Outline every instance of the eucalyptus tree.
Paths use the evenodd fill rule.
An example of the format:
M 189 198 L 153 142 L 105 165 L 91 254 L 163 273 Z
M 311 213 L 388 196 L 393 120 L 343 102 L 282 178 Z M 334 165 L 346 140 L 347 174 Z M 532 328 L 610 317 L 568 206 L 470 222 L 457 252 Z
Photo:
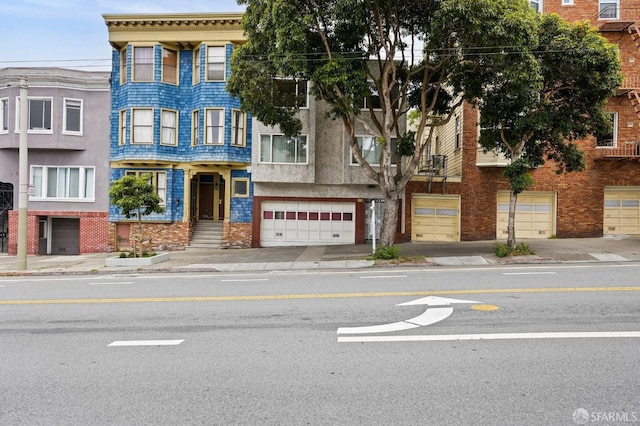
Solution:
M 283 94 L 278 92 L 278 78 L 310 80 L 312 96 L 328 105 L 330 117 L 342 123 L 353 156 L 370 179 L 378 185 L 385 201 L 380 244 L 387 246 L 394 244 L 398 217 L 399 200 L 407 183 L 415 173 L 426 145 L 436 126 L 446 123 L 464 99 L 474 99 L 481 93 L 487 76 L 487 64 L 510 62 L 514 57 L 497 54 L 506 46 L 525 53 L 537 40 L 535 13 L 525 0 L 238 0 L 247 6 L 243 24 L 247 42 L 235 49 L 231 62 L 231 75 L 227 84 L 228 91 L 239 98 L 243 108 L 266 125 L 278 125 L 287 136 L 296 136 L 303 127 L 297 115 L 300 103 L 294 96 L 285 103 Z M 380 145 L 380 157 L 370 163 L 364 157 L 354 134 L 358 126 L 365 128 Z M 416 130 L 409 132 L 401 125 L 410 109 L 418 109 L 421 114 Z M 361 101 L 379 96 L 379 103 Z

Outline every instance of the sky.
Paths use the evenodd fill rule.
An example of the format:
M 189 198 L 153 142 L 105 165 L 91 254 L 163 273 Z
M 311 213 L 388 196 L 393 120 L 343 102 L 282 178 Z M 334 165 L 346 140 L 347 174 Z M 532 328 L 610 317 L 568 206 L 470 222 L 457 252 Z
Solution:
M 110 70 L 112 49 L 108 41 L 108 32 L 102 14 L 160 13 L 235 12 L 245 11 L 245 5 L 239 6 L 236 0 L 192 0 L 188 1 L 170 0 L 12 0 L 3 3 L 0 9 L 0 68 L 48 66 L 101 71 Z

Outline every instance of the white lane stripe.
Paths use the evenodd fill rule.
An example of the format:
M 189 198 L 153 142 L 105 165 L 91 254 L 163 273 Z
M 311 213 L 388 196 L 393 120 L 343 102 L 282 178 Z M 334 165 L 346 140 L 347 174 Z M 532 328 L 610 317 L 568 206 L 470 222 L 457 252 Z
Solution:
M 89 283 L 89 285 L 126 285 L 133 284 L 133 282 L 102 282 L 98 283 Z
M 500 340 L 523 339 L 552 339 L 575 338 L 636 338 L 640 337 L 640 331 L 627 331 L 613 332 L 562 332 L 540 333 L 508 333 L 486 334 L 465 334 L 443 335 L 418 335 L 396 336 L 350 336 L 338 337 L 338 342 L 346 343 L 351 342 L 363 343 L 364 342 L 392 342 L 415 341 L 450 341 L 473 340 Z
M 128 341 L 115 341 L 106 346 L 109 347 L 124 346 L 167 346 L 178 345 L 185 341 L 183 340 L 150 340 Z
M 390 275 L 386 275 L 388 276 L 362 276 L 359 278 L 364 279 L 379 279 L 398 278 L 407 278 L 407 275 L 394 275 L 396 276 Z
M 219 281 L 224 282 L 244 282 L 263 281 L 268 281 L 268 279 L 267 278 L 263 278 L 261 279 L 223 279 Z
M 519 272 L 515 273 L 503 273 L 503 275 L 549 275 L 556 274 L 556 272 Z

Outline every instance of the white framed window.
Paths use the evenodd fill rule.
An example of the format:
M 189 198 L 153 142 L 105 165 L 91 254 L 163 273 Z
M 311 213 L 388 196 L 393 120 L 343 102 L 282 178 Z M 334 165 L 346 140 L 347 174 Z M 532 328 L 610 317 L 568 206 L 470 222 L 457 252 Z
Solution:
M 200 126 L 200 117 L 199 110 L 193 110 L 191 118 L 191 142 L 192 146 L 196 146 L 200 144 L 200 136 L 199 132 Z
M 83 100 L 79 99 L 64 98 L 63 102 L 64 106 L 63 121 L 63 133 L 65 134 L 82 135 L 83 131 Z
M 132 111 L 132 139 L 131 143 L 136 144 L 153 144 L 153 109 L 149 108 L 134 108 Z
M 232 111 L 232 133 L 231 144 L 235 146 L 245 146 L 246 142 L 246 135 L 245 130 L 246 116 L 244 112 L 240 110 L 234 109 Z
M 599 16 L 598 14 L 599 19 L 620 19 L 619 13 L 620 9 L 620 0 L 599 0 Z
M 164 145 L 177 146 L 177 111 L 173 110 L 167 110 L 163 109 L 161 112 L 161 138 L 160 143 Z
M 127 111 L 125 110 L 120 110 L 119 113 L 119 122 L 118 141 L 118 145 L 125 145 L 126 141 L 127 131 Z
M 127 82 L 127 63 L 128 65 L 127 56 L 127 48 L 125 47 L 124 49 L 120 50 L 120 84 L 123 84 Z
M 596 137 L 596 147 L 600 148 L 609 147 L 617 147 L 618 121 L 618 112 L 607 112 L 612 122 L 612 127 L 610 131 L 597 134 Z
M 249 178 L 232 178 L 232 196 L 238 198 L 249 198 Z
M 144 82 L 148 82 L 153 81 L 154 67 L 154 48 L 146 46 L 133 46 L 133 81 Z
M 36 97 L 32 98 L 28 98 L 28 113 L 27 128 L 29 133 L 52 133 L 52 98 L 41 98 Z M 20 129 L 20 98 L 16 97 L 16 120 L 15 127 L 17 133 Z
M 543 0 L 530 0 L 530 4 L 534 9 L 535 10 L 539 12 L 542 12 L 543 3 L 542 5 Z
M 300 108 L 308 108 L 308 80 L 277 79 L 275 82 L 277 94 L 274 98 L 274 103 L 279 106 L 296 106 Z
M 209 108 L 205 110 L 206 118 L 205 140 L 204 143 L 208 145 L 223 144 L 224 142 L 224 110 L 217 108 Z
M 460 116 L 456 115 L 455 118 L 455 150 L 460 149 L 462 140 L 461 125 L 461 121 Z
M 166 205 L 167 185 L 167 177 L 165 171 L 142 170 L 138 171 L 126 171 L 125 174 L 128 175 L 133 175 L 137 177 L 144 175 L 147 175 L 149 178 L 149 182 L 155 189 L 156 193 L 162 200 L 161 205 Z
M 226 48 L 223 46 L 209 46 L 207 49 L 207 58 L 206 81 L 225 81 L 226 55 Z
M 366 136 L 356 136 L 356 140 L 362 154 L 364 160 L 370 165 L 375 166 L 380 164 L 380 159 L 382 151 L 382 145 L 378 142 L 376 137 L 368 135 Z M 391 142 L 392 157 L 391 158 L 392 163 L 395 164 L 397 160 L 397 156 L 395 153 L 397 141 L 394 137 Z M 351 165 L 359 165 L 356 159 L 352 154 L 351 159 Z
M 194 85 L 200 82 L 201 78 L 201 73 L 200 75 L 201 67 L 201 50 L 202 49 L 198 48 L 193 51 L 193 60 L 192 71 L 193 73 L 192 78 L 192 82 Z
M 93 201 L 95 198 L 95 167 L 82 167 L 36 166 L 31 166 L 30 183 L 34 189 L 34 195 L 30 198 L 42 200 L 54 200 Z
M 260 141 L 260 163 L 267 163 L 300 164 L 306 164 L 308 161 L 307 136 L 303 135 L 295 137 L 286 137 L 281 134 L 262 134 Z
M 0 101 L 0 133 L 8 133 L 9 109 L 9 98 L 2 98 Z
M 170 84 L 178 84 L 178 51 L 176 50 L 163 47 L 162 52 L 162 82 Z
M 382 109 L 382 103 L 376 86 L 374 82 L 370 81 L 369 84 L 369 96 L 364 97 L 359 106 L 364 109 L 370 109 L 378 110 Z M 392 88 L 391 96 L 392 100 L 398 99 L 400 93 L 397 85 Z

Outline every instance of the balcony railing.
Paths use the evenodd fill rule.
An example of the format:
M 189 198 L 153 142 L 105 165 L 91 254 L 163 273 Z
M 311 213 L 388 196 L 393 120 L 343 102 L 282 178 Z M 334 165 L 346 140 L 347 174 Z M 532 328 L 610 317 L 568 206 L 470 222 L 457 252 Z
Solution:
M 621 85 L 620 84 L 620 89 L 636 89 L 640 88 L 640 76 L 638 75 L 628 75 L 630 76 L 625 76 Z
M 598 147 L 595 151 L 595 159 L 640 159 L 640 141 L 628 141 L 626 142 L 620 143 L 615 147 Z

